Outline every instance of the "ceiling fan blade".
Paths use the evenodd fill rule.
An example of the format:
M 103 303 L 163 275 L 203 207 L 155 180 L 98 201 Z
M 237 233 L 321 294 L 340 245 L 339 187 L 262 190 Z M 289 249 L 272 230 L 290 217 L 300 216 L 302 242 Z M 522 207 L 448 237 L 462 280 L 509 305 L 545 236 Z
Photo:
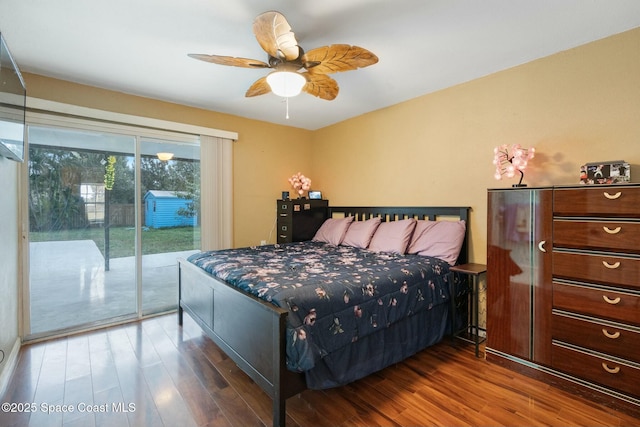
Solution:
M 308 80 L 302 90 L 307 93 L 325 100 L 332 100 L 337 97 L 339 90 L 338 83 L 332 78 L 324 74 L 299 73 L 302 75 Z
M 260 15 L 254 20 L 253 27 L 253 31 L 259 44 L 270 56 L 283 60 L 291 61 L 297 59 L 300 55 L 300 49 L 291 28 L 286 19 L 281 13 L 274 11 L 270 11 Z
M 221 65 L 241 67 L 248 68 L 270 68 L 269 64 L 265 63 L 265 62 L 253 59 L 242 58 L 226 56 L 211 55 L 201 54 L 188 54 L 189 57 L 207 62 L 213 63 Z
M 271 88 L 267 82 L 266 76 L 255 81 L 247 91 L 244 97 L 252 97 L 266 94 L 271 92 Z
M 352 70 L 359 68 L 363 68 L 378 62 L 378 57 L 374 54 L 366 49 L 357 46 L 353 46 L 345 44 L 337 44 L 313 49 L 303 55 L 302 60 L 303 65 L 311 74 L 328 74 Z

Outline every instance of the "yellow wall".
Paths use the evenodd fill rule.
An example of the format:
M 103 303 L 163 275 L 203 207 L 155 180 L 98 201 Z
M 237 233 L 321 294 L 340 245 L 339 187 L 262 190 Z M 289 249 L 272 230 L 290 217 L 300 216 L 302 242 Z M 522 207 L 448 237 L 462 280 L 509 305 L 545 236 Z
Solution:
M 632 164 L 631 179 L 640 182 L 640 28 L 586 45 L 343 122 L 314 132 L 312 148 L 312 177 L 333 205 L 467 205 L 472 207 L 471 226 L 471 260 L 483 263 L 486 259 L 486 189 L 512 186 L 518 179 L 496 181 L 493 177 L 493 149 L 496 145 L 519 143 L 525 147 L 535 146 L 537 153 L 525 175 L 524 182 L 531 186 L 540 186 L 578 183 L 579 166 L 585 162 L 622 159 Z
M 252 245 L 268 239 L 275 222 L 275 201 L 283 190 L 288 190 L 287 178 L 299 170 L 313 179 L 313 189 L 320 189 L 333 205 L 467 205 L 472 207 L 471 228 L 471 261 L 484 262 L 486 258 L 486 188 L 507 187 L 517 180 L 497 181 L 493 180 L 493 147 L 505 143 L 536 147 L 537 153 L 526 173 L 525 182 L 532 186 L 576 183 L 580 164 L 591 161 L 624 159 L 632 164 L 632 179 L 640 181 L 640 28 L 352 119 L 312 132 L 85 86 L 30 74 L 25 75 L 29 96 L 93 108 L 180 122 L 238 132 L 240 138 L 234 145 L 234 246 Z M 269 242 L 276 241 L 274 231 Z
M 311 166 L 310 131 L 268 123 L 171 103 L 163 102 L 31 74 L 24 74 L 29 96 L 85 107 L 214 128 L 238 133 L 238 139 L 233 145 L 234 159 L 234 246 L 258 245 L 264 239 L 274 244 L 276 237 L 275 230 L 269 239 L 275 220 L 276 199 L 280 197 L 282 190 L 288 190 L 287 178 L 299 171 L 308 172 Z

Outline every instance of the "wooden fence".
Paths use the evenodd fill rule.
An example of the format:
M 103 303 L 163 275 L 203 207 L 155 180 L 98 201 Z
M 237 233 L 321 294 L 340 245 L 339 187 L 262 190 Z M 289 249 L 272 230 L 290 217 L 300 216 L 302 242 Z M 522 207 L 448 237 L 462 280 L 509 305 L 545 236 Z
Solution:
M 135 227 L 135 206 L 132 204 L 111 204 L 109 207 L 110 226 L 113 226 L 117 227 L 122 226 L 126 226 Z M 144 224 L 144 217 L 142 220 L 142 224 Z M 144 216 L 144 209 L 142 213 Z

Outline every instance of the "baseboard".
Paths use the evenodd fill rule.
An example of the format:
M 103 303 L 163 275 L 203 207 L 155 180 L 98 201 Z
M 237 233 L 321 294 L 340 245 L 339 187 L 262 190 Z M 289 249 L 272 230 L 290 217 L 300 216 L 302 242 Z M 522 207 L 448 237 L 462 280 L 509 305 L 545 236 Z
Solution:
M 15 370 L 17 365 L 18 357 L 21 345 L 21 341 L 18 336 L 11 350 L 10 354 L 5 355 L 4 365 L 0 373 L 0 396 L 4 396 L 12 376 Z

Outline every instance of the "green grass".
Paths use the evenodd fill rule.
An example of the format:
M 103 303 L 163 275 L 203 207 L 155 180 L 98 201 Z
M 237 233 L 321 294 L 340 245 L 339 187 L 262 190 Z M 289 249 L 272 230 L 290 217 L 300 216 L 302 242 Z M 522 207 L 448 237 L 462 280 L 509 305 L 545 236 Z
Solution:
M 175 228 L 147 229 L 142 232 L 142 249 L 143 255 L 196 249 L 200 249 L 200 227 L 176 227 Z M 85 228 L 81 229 L 41 232 L 30 232 L 30 242 L 80 240 L 93 240 L 104 256 L 105 250 L 105 228 Z M 135 230 L 130 227 L 110 227 L 109 236 L 110 249 L 109 254 L 110 258 L 133 256 L 135 248 Z

